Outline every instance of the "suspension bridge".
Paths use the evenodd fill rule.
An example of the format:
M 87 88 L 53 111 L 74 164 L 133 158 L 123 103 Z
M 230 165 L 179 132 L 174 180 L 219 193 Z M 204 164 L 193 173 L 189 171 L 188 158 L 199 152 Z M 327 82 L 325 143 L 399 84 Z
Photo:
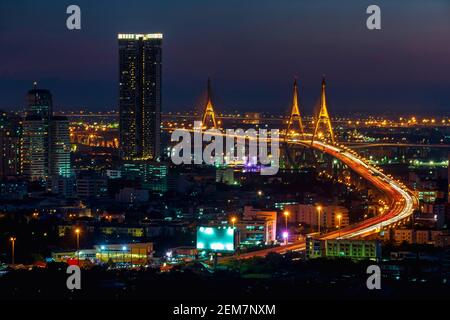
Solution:
M 347 239 L 363 237 L 380 232 L 384 228 L 390 228 L 399 225 L 402 221 L 410 219 L 413 213 L 418 207 L 418 199 L 403 183 L 382 172 L 379 168 L 370 164 L 368 160 L 361 157 L 353 150 L 343 145 L 338 143 L 334 134 L 327 103 L 325 78 L 322 79 L 319 112 L 313 123 L 314 127 L 312 132 L 308 133 L 304 127 L 299 103 L 298 84 L 297 80 L 294 81 L 292 98 L 291 111 L 286 130 L 280 139 L 283 143 L 286 160 L 294 167 L 300 159 L 295 157 L 296 150 L 300 148 L 314 150 L 327 155 L 342 162 L 357 175 L 363 178 L 381 194 L 388 208 L 380 215 L 329 233 L 317 235 L 321 239 Z M 208 78 L 207 98 L 202 117 L 202 124 L 204 131 L 211 128 L 219 129 L 211 96 L 211 82 Z M 306 246 L 305 241 L 298 241 L 291 244 L 238 255 L 239 260 L 259 256 L 264 256 L 270 252 L 285 253 L 289 251 L 305 250 Z M 238 258 L 236 256 L 222 258 L 222 262 L 231 259 Z

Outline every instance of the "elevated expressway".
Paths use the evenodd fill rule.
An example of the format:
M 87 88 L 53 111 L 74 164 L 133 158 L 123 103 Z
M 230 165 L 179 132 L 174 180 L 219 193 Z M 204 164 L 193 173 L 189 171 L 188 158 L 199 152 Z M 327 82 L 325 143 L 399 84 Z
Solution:
M 366 163 L 350 150 L 327 144 L 319 141 L 314 141 L 312 145 L 310 141 L 294 141 L 287 142 L 300 145 L 310 146 L 327 154 L 347 165 L 350 169 L 373 185 L 379 192 L 383 194 L 388 208 L 383 214 L 326 234 L 320 236 L 320 239 L 348 239 L 366 236 L 372 234 L 379 232 L 383 227 L 394 225 L 411 216 L 418 205 L 418 199 L 403 185 L 399 182 L 385 174 L 376 168 Z M 279 253 L 283 254 L 289 251 L 300 251 L 305 250 L 306 246 L 305 241 L 299 241 L 291 244 L 281 246 L 242 254 L 228 257 L 223 257 L 219 261 L 223 262 L 233 259 L 243 259 L 255 257 L 262 257 L 271 252 Z

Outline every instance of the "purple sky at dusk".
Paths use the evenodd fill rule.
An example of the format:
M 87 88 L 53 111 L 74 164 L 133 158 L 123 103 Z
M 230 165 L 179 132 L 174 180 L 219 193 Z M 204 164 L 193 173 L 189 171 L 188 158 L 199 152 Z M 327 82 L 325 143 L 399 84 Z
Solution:
M 106 110 L 117 109 L 118 52 L 116 33 L 163 33 L 163 111 L 191 110 L 203 93 L 207 77 L 211 75 L 217 110 L 261 111 L 279 113 L 288 108 L 293 77 L 298 76 L 301 86 L 301 97 L 305 112 L 309 114 L 319 95 L 321 77 L 324 73 L 328 80 L 330 111 L 334 114 L 351 114 L 357 112 L 440 114 L 450 115 L 450 2 L 443 0 L 316 1 L 258 0 L 197 1 L 177 0 L 154 1 L 120 0 L 74 1 L 19 0 L 0 2 L 0 109 L 13 110 L 23 106 L 25 93 L 36 79 L 42 87 L 52 90 L 57 109 L 86 108 L 90 110 Z M 66 7 L 71 4 L 80 5 L 82 12 L 82 31 L 70 31 L 65 28 Z M 369 31 L 366 27 L 366 7 L 371 4 L 378 4 L 382 11 L 382 31 Z

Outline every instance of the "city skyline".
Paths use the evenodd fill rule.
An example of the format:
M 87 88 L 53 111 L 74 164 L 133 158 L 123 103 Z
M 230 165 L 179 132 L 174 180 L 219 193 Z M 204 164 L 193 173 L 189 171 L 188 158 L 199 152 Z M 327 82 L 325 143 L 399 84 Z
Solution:
M 371 32 L 365 28 L 366 4 L 338 4 L 328 1 L 319 4 L 285 3 L 282 7 L 273 2 L 264 1 L 257 6 L 249 4 L 234 6 L 233 1 L 225 3 L 167 4 L 134 1 L 125 7 L 121 1 L 91 4 L 85 1 L 78 1 L 83 14 L 82 30 L 74 32 L 65 29 L 65 4 L 54 5 L 47 1 L 41 1 L 39 5 L 27 2 L 13 6 L 1 4 L 2 26 L 0 35 L 5 46 L 14 49 L 14 55 L 8 50 L 2 50 L 0 56 L 5 63 L 0 70 L 0 85 L 5 89 L 0 109 L 11 110 L 24 105 L 23 93 L 35 79 L 42 87 L 49 88 L 54 93 L 56 110 L 83 108 L 91 111 L 118 109 L 116 33 L 125 32 L 163 33 L 165 37 L 165 57 L 162 93 L 164 98 L 163 111 L 189 111 L 200 105 L 205 79 L 210 75 L 214 82 L 214 97 L 218 111 L 244 110 L 270 112 L 289 106 L 290 95 L 285 89 L 296 75 L 299 79 L 299 98 L 305 114 L 309 114 L 320 95 L 318 84 L 323 73 L 327 76 L 330 95 L 329 107 L 335 115 L 376 110 L 380 112 L 429 114 L 447 112 L 450 101 L 447 93 L 450 83 L 445 72 L 447 66 L 449 25 L 446 15 L 450 9 L 449 3 L 437 0 L 424 5 L 417 1 L 399 1 L 393 4 L 381 0 L 383 30 Z M 31 30 L 37 9 L 45 18 Z M 29 41 L 21 41 L 19 36 L 26 28 Z M 269 31 L 262 28 L 268 24 L 272 25 Z M 13 21 L 9 16 L 22 17 Z M 26 50 L 31 44 L 35 50 Z M 314 36 L 309 31 L 313 28 Z
M 111 0 L 60 2 L 24 0 L 0 4 L 0 42 L 6 49 L 0 51 L 0 219 L 0 301 L 105 301 L 145 303 L 147 316 L 161 310 L 169 318 L 184 316 L 207 318 L 227 316 L 270 315 L 280 319 L 314 309 L 311 303 L 321 299 L 321 305 L 338 300 L 399 301 L 403 299 L 449 300 L 450 296 L 450 78 L 446 75 L 450 65 L 450 4 L 441 0 L 358 1 L 256 0 L 203 1 Z M 352 313 L 339 303 L 341 314 Z

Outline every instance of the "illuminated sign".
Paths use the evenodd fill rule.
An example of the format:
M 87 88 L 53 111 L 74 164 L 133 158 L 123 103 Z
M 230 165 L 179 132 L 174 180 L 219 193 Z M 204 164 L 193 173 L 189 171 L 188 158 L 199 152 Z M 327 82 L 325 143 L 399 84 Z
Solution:
M 197 249 L 200 250 L 218 252 L 234 252 L 235 248 L 235 229 L 228 227 L 197 227 Z

